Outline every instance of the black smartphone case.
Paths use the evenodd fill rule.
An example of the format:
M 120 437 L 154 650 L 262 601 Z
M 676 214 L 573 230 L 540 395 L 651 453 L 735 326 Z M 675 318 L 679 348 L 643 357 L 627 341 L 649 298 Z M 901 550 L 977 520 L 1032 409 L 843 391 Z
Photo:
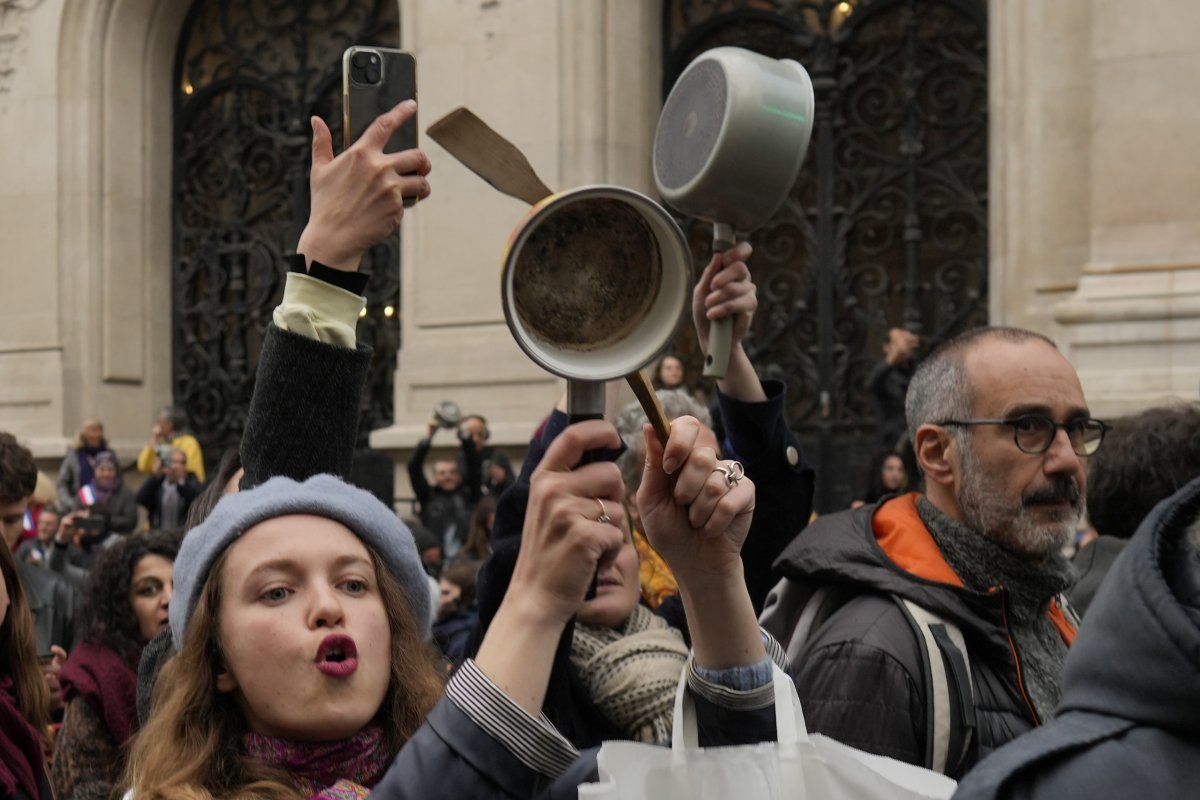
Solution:
M 348 147 L 356 141 L 378 116 L 389 111 L 404 100 L 417 98 L 415 58 L 409 53 L 395 49 L 372 47 L 349 47 L 343 56 L 344 147 Z M 380 59 L 380 80 L 376 83 L 367 83 L 356 80 L 351 60 L 356 52 L 376 53 Z M 391 135 L 384 152 L 390 153 L 416 148 L 418 134 L 417 119 L 415 115 Z M 405 205 L 411 205 L 416 200 L 411 198 L 405 201 Z

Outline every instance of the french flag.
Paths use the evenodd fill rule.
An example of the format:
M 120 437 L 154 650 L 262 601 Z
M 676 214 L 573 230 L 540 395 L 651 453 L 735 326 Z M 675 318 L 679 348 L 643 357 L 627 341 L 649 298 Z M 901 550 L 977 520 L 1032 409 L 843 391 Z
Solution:
M 27 508 L 24 514 L 23 521 L 23 529 L 26 531 L 36 531 L 36 526 L 34 520 L 33 514 L 31 509 Z
M 90 485 L 84 485 L 78 492 L 80 499 L 85 506 L 91 506 L 95 504 L 96 500 L 94 491 Z

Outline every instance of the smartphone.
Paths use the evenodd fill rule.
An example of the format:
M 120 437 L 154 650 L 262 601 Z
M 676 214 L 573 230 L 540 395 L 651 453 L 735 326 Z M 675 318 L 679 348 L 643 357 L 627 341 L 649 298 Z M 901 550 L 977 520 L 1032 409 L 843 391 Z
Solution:
M 357 140 L 376 118 L 406 99 L 417 99 L 416 67 L 415 58 L 409 53 L 396 49 L 360 46 L 350 46 L 343 54 L 343 83 L 344 147 L 348 148 Z M 393 133 L 383 152 L 397 152 L 417 147 L 417 119 L 415 115 Z M 406 198 L 403 205 L 410 206 L 416 202 L 416 198 Z
M 90 531 L 94 532 L 103 531 L 105 526 L 105 521 L 103 517 L 97 516 L 86 516 L 75 519 L 75 528 L 82 531 Z

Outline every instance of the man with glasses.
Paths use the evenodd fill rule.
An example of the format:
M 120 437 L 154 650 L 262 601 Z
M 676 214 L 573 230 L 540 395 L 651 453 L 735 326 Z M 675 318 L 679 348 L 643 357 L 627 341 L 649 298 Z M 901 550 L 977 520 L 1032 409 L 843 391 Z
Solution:
M 1076 372 L 1051 341 L 1036 333 L 1012 328 L 977 328 L 942 344 L 923 361 L 912 377 L 906 400 L 908 433 L 924 478 L 924 492 L 884 498 L 878 504 L 821 518 L 791 544 L 775 565 L 793 586 L 836 586 L 842 603 L 805 637 L 792 667 L 809 728 L 859 748 L 960 776 L 986 754 L 1049 718 L 1060 697 L 1061 671 L 1077 623 L 1062 597 L 1074 577 L 1062 548 L 1071 540 L 1084 505 L 1087 459 L 1102 443 L 1107 425 L 1091 418 Z M 934 710 L 934 693 L 951 687 L 949 731 Z M 933 639 L 927 644 L 913 618 L 931 612 Z M 962 633 L 961 645 L 946 645 L 946 621 Z M 930 675 L 940 667 L 953 677 L 938 684 Z

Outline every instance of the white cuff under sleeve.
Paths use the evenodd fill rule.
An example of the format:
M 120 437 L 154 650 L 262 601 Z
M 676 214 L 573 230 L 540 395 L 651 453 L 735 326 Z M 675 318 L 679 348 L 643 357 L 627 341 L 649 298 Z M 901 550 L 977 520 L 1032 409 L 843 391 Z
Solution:
M 321 342 L 352 349 L 356 347 L 356 325 L 361 311 L 367 302 L 365 298 L 316 278 L 297 272 L 289 272 L 286 277 L 283 299 L 273 312 L 273 323 L 280 328 Z

